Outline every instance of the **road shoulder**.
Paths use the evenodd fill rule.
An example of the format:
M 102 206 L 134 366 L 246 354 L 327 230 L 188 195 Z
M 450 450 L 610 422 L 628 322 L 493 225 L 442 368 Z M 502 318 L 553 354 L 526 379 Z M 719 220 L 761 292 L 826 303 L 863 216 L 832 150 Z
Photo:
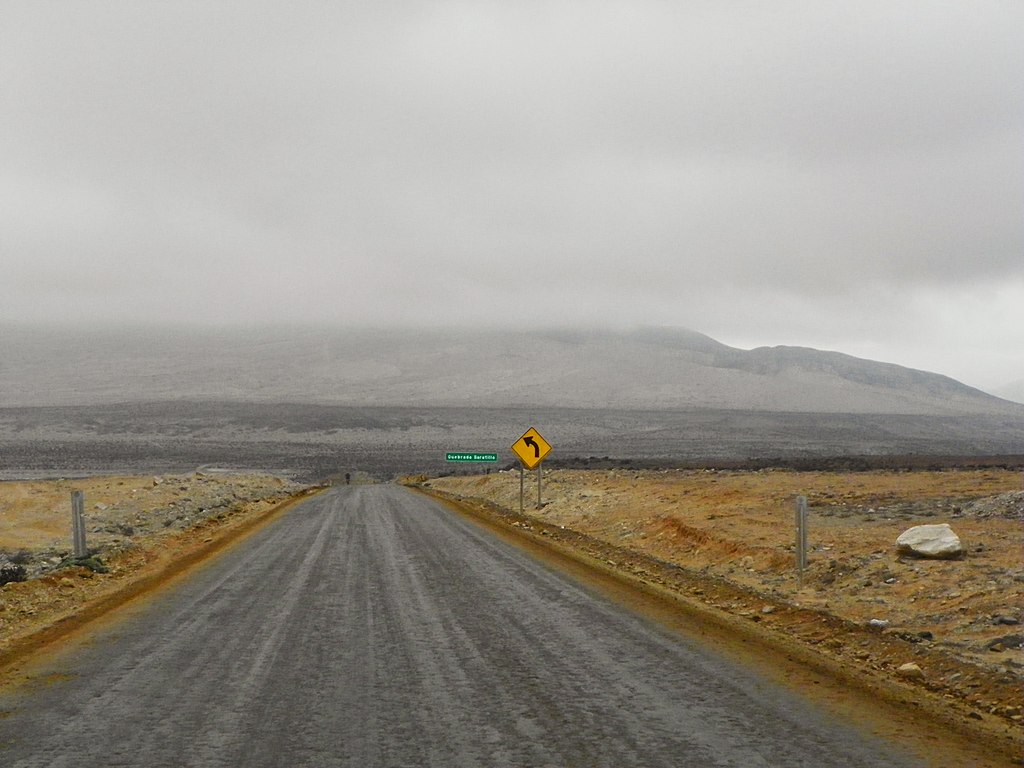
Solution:
M 864 664 L 863 658 L 911 658 L 935 670 L 950 662 L 941 655 L 909 645 L 902 639 L 871 630 L 821 611 L 793 606 L 774 597 L 669 563 L 480 499 L 420 487 L 416 489 L 593 586 L 618 601 L 681 632 L 696 636 L 732 657 L 829 706 L 843 717 L 857 719 L 874 732 L 906 742 L 938 764 L 949 765 L 950 755 L 961 754 L 967 765 L 1018 765 L 1024 746 L 1019 724 L 1008 718 L 978 711 L 941 685 L 941 679 L 904 679 L 897 676 L 892 664 Z M 994 677 L 986 683 L 1009 701 L 1019 700 L 1021 693 L 1014 683 Z

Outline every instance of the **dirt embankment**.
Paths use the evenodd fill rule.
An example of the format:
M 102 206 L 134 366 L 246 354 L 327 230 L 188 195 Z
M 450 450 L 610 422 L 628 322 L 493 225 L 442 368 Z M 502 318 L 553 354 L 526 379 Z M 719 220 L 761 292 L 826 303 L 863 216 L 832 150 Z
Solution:
M 506 472 L 474 477 L 443 477 L 424 482 L 426 488 L 459 498 L 482 500 L 481 509 L 513 526 L 559 541 L 641 579 L 745 621 L 787 642 L 797 641 L 859 676 L 891 681 L 948 704 L 953 717 L 999 725 L 1018 738 L 1024 717 L 1024 526 L 1024 495 L 1020 471 L 996 470 L 837 473 L 831 472 L 675 470 L 635 471 L 618 469 L 597 471 L 560 470 L 544 473 L 542 509 L 536 509 L 536 484 L 527 483 L 525 516 L 519 517 L 519 473 Z M 948 523 L 963 541 L 965 556 L 952 560 L 926 560 L 899 555 L 894 544 L 898 535 L 914 525 Z M 799 494 L 809 501 L 809 564 L 801 587 L 795 565 L 794 505 Z
M 270 516 L 279 505 L 304 492 L 304 487 L 278 476 L 202 472 L 179 476 L 99 477 L 72 480 L 0 482 L 0 573 L 8 583 L 0 583 L 0 668 L 77 625 L 162 582 L 189 565 L 211 555 Z M 91 559 L 75 562 L 71 550 L 71 492 L 80 489 L 85 497 L 86 541 Z

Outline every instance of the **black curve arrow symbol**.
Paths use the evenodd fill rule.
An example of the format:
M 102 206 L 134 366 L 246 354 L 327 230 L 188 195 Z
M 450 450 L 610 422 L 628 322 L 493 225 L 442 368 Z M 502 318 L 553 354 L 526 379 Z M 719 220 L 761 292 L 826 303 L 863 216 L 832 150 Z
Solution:
M 535 458 L 540 458 L 540 448 L 532 436 L 528 436 L 523 439 L 525 445 L 534 447 Z

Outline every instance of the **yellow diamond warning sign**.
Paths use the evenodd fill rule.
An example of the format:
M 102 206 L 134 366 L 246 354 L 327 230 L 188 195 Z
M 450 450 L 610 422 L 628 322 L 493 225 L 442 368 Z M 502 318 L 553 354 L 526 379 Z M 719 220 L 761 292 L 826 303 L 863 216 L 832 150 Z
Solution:
M 533 469 L 540 464 L 543 459 L 552 450 L 551 445 L 534 428 L 530 428 L 510 447 L 527 469 Z

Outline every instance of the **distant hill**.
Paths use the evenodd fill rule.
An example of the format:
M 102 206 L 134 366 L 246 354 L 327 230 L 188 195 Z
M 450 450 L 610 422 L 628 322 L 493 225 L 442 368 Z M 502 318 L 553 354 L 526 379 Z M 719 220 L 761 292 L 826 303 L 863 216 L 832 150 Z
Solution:
M 893 414 L 986 414 L 1024 420 L 1024 406 L 996 398 L 945 376 L 810 348 L 780 346 L 743 350 L 726 346 L 703 334 L 681 329 L 650 329 L 631 331 L 364 331 L 277 329 L 253 331 L 89 331 L 7 327 L 0 330 L 0 406 L 74 405 L 165 400 L 219 400 L 332 404 L 509 407 L 515 406 L 641 409 L 727 409 L 764 411 Z
M 1006 400 L 1024 404 L 1024 379 L 1022 379 L 992 390 L 992 394 L 997 396 Z

